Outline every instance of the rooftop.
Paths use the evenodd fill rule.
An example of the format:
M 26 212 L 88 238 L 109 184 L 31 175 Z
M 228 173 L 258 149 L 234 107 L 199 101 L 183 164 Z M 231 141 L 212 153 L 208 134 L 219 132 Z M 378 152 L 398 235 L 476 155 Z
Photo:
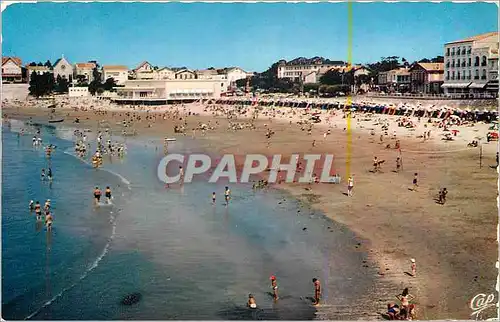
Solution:
M 92 69 L 96 67 L 97 66 L 93 63 L 77 63 L 74 65 L 78 68 L 90 68 Z
M 123 65 L 106 65 L 102 67 L 104 68 L 102 69 L 107 70 L 128 70 L 128 67 Z
M 22 64 L 22 62 L 20 58 L 16 57 L 2 57 L 2 65 L 6 63 L 7 61 L 11 60 L 17 64 L 17 65 L 21 66 Z
M 466 42 L 471 42 L 480 40 L 493 36 L 497 36 L 498 38 L 498 32 L 488 32 L 490 33 L 486 33 L 470 37 L 460 40 L 449 42 L 445 44 L 452 44 Z
M 419 65 L 427 71 L 444 71 L 444 63 L 418 63 Z

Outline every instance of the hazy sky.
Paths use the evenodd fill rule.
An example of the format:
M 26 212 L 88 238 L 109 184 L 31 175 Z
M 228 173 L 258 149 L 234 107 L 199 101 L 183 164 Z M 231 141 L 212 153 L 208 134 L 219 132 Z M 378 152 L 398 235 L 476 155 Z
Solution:
M 40 3 L 36 4 L 13 4 L 2 13 L 2 55 L 7 56 L 19 56 L 25 64 L 34 61 L 54 61 L 63 54 L 71 63 L 97 60 L 102 64 L 123 64 L 132 68 L 142 61 L 146 60 L 157 66 L 185 66 L 192 68 L 239 66 L 249 71 L 262 71 L 281 58 L 289 60 L 301 56 L 309 57 L 320 56 L 334 60 L 347 60 L 348 29 L 347 4 L 343 3 L 300 4 L 286 3 L 261 3 L 255 4 L 227 3 Z M 458 4 L 454 3 L 353 3 L 353 62 L 364 63 L 375 61 L 384 56 L 403 56 L 409 61 L 442 55 L 444 43 L 482 33 L 498 30 L 498 9 L 495 4 L 477 3 Z

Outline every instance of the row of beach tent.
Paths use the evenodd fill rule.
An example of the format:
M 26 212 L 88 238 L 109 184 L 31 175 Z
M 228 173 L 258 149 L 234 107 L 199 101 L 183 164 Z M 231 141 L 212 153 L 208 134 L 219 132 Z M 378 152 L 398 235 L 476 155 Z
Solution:
M 213 100 L 209 103 L 221 105 L 252 106 L 257 106 L 274 108 L 287 107 L 309 109 L 318 109 L 329 110 L 333 109 L 340 110 L 350 109 L 352 111 L 368 113 L 393 115 L 400 116 L 405 116 L 439 118 L 443 119 L 451 117 L 466 120 L 483 121 L 490 122 L 497 119 L 498 115 L 498 110 L 478 109 L 472 109 L 468 108 L 464 109 L 455 108 L 451 108 L 447 106 L 438 106 L 432 105 L 424 106 L 420 104 L 412 105 L 407 103 L 393 104 L 387 104 L 366 102 L 354 103 L 349 105 L 340 102 L 324 101 L 317 100 L 315 101 L 310 101 L 286 99 L 280 100 L 259 100 L 242 98 L 228 99 L 223 99 Z

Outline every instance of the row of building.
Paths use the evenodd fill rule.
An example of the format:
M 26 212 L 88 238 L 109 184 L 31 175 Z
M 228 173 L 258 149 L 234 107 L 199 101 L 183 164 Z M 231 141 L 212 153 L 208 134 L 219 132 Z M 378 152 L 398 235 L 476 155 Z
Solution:
M 186 68 L 169 68 L 167 67 L 159 68 L 146 61 L 143 62 L 135 68 L 131 70 L 126 66 L 122 65 L 105 65 L 98 68 L 97 62 L 93 61 L 89 62 L 72 64 L 63 56 L 54 63 L 53 66 L 33 66 L 29 65 L 23 66 L 21 60 L 16 57 L 2 57 L 2 81 L 8 83 L 13 82 L 17 83 L 28 82 L 33 72 L 38 74 L 49 73 L 53 73 L 56 78 L 60 76 L 67 79 L 71 83 L 77 83 L 78 81 L 89 83 L 94 80 L 94 71 L 97 67 L 102 76 L 102 81 L 112 77 L 118 85 L 124 85 L 129 80 L 163 80 L 186 79 L 215 80 L 225 81 L 229 84 L 234 84 L 237 80 L 244 79 L 251 77 L 254 73 L 249 73 L 238 67 L 220 68 L 211 68 L 203 70 L 193 70 Z
M 452 96 L 472 96 L 483 95 L 498 96 L 498 64 L 499 36 L 498 32 L 492 32 L 450 42 L 444 45 L 444 63 L 415 63 L 410 66 L 394 68 L 393 70 L 378 73 L 377 83 L 379 90 L 386 92 L 407 92 L 427 94 L 444 94 Z M 346 62 L 326 60 L 320 57 L 316 57 L 309 59 L 300 57 L 289 62 L 280 61 L 277 73 L 277 78 L 288 79 L 304 83 L 318 83 L 321 76 L 331 70 L 346 72 L 354 68 L 354 76 L 369 75 L 371 71 L 366 67 L 361 65 L 349 66 Z

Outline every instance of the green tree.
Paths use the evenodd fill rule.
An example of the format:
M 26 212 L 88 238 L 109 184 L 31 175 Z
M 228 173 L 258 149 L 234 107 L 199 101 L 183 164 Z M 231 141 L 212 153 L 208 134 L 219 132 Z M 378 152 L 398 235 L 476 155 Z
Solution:
M 28 65 L 31 66 L 37 66 L 37 63 L 36 62 L 32 62 Z
M 69 90 L 69 83 L 67 79 L 64 77 L 60 77 L 62 76 L 58 75 L 56 81 L 56 91 L 60 93 L 67 93 Z
M 52 64 L 51 64 L 50 60 L 47 60 L 44 65 L 45 67 L 52 68 Z
M 108 78 L 102 86 L 103 89 L 107 91 L 113 91 L 113 89 L 116 85 L 114 78 Z
M 99 71 L 97 67 L 96 66 L 93 70 L 93 80 L 98 82 L 100 85 L 101 81 L 102 75 Z
M 77 83 L 77 86 L 89 86 L 88 81 L 87 83 L 87 79 L 85 75 L 77 75 L 76 79 Z
M 37 98 L 51 93 L 54 88 L 54 78 L 52 73 L 47 72 L 41 75 L 40 75 L 35 72 L 31 74 L 29 85 L 29 93 Z
M 322 85 L 338 85 L 342 84 L 343 80 L 343 75 L 338 70 L 332 69 L 323 74 L 320 78 L 319 81 Z
M 94 96 L 98 91 L 101 87 L 102 85 L 99 81 L 95 80 L 94 80 L 88 85 L 88 89 L 91 95 Z

